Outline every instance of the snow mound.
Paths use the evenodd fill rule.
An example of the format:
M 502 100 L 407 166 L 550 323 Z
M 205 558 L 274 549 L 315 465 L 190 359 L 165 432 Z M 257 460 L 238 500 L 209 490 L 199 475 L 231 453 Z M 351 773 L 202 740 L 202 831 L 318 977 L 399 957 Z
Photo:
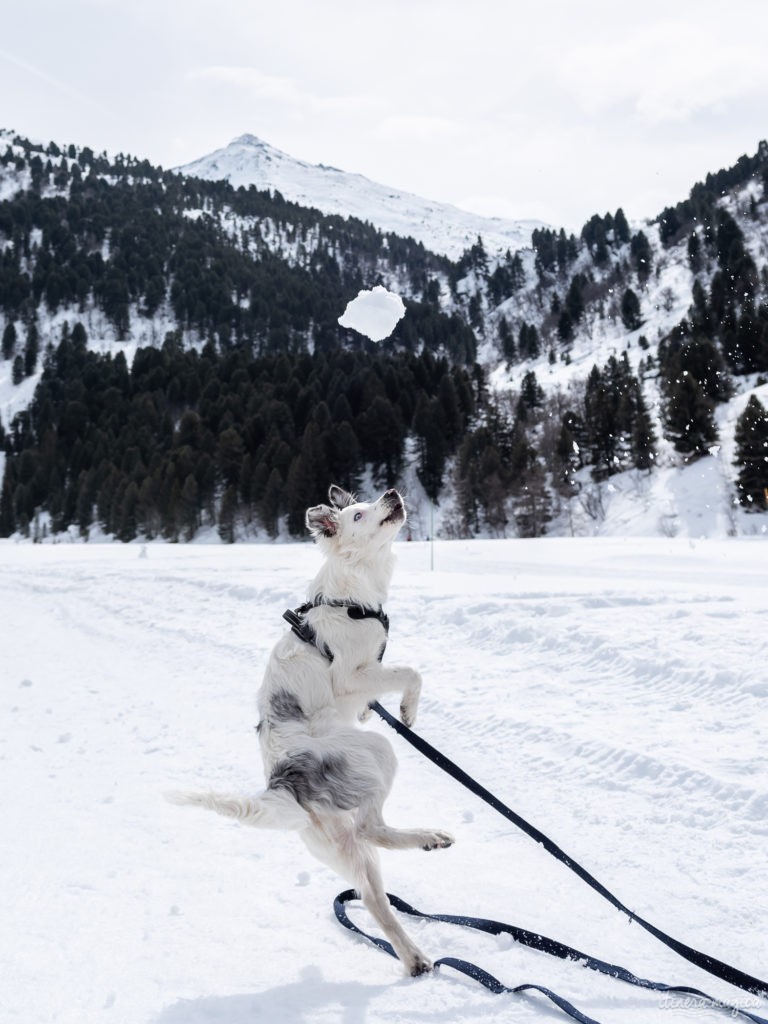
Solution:
M 405 307 L 401 297 L 381 286 L 376 286 L 371 290 L 361 290 L 355 298 L 348 303 L 343 315 L 337 319 L 342 327 L 350 328 L 376 342 L 382 341 L 388 337 L 405 314 Z

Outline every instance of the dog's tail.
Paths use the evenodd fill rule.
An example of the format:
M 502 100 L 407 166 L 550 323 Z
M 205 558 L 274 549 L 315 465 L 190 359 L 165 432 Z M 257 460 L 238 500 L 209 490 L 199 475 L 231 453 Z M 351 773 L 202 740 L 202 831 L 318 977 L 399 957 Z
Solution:
M 177 805 L 194 805 L 204 807 L 253 827 L 295 830 L 300 830 L 308 826 L 311 822 L 310 816 L 285 789 L 279 790 L 268 790 L 254 797 L 246 797 L 210 792 L 195 792 L 175 791 L 167 792 L 165 796 L 168 801 Z

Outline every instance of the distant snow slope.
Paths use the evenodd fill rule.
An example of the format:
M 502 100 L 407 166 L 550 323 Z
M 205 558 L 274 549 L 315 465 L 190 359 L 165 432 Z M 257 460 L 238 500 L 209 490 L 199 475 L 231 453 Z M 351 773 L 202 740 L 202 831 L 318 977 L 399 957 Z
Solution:
M 254 185 L 260 189 L 278 190 L 286 199 L 332 214 L 355 217 L 373 224 L 380 229 L 421 241 L 427 249 L 456 259 L 481 236 L 489 254 L 514 251 L 530 244 L 532 229 L 545 226 L 539 221 L 482 217 L 447 204 L 432 201 L 377 183 L 363 176 L 321 164 L 315 165 L 296 159 L 249 133 L 234 140 L 226 147 L 176 169 L 181 173 L 210 180 L 227 179 L 234 187 Z
M 209 813 L 168 806 L 161 794 L 172 787 L 256 792 L 264 783 L 254 728 L 255 694 L 268 651 L 283 630 L 282 610 L 300 603 L 319 556 L 309 544 L 209 548 L 158 544 L 33 546 L 0 542 L 0 617 L 2 636 L 0 895 L 0 1005 L 4 1024 L 336 1024 L 452 1021 L 533 1024 L 567 1020 L 538 996 L 495 996 L 446 969 L 432 976 L 406 981 L 394 960 L 336 925 L 330 903 L 346 883 L 310 857 L 295 834 L 245 828 Z M 758 976 L 765 977 L 768 918 L 768 755 L 763 724 L 768 700 L 764 546 L 759 540 L 601 540 L 439 542 L 432 573 L 427 544 L 401 543 L 388 611 L 392 622 L 387 662 L 413 664 L 425 677 L 417 729 L 591 871 L 634 910 L 676 937 Z M 435 768 L 375 719 L 365 727 L 391 739 L 401 765 L 386 810 L 392 825 L 444 827 L 458 837 L 450 851 L 384 851 L 385 886 L 425 911 L 486 916 L 538 931 L 657 980 L 695 985 L 765 1016 L 765 1002 L 718 982 L 685 962 L 610 907 L 540 847 Z M 496 938 L 432 923 L 407 922 L 425 952 L 469 958 L 509 984 L 533 982 L 551 987 L 606 1024 L 724 1024 L 730 1017 L 697 1004 L 672 1012 L 660 996 Z M 376 931 L 358 906 L 352 918 Z

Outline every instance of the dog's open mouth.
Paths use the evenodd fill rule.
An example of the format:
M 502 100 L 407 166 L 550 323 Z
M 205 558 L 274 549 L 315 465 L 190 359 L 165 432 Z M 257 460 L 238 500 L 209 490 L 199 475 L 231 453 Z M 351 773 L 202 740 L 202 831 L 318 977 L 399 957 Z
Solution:
M 382 520 L 381 525 L 402 523 L 405 517 L 404 508 L 402 502 L 398 501 L 391 507 L 387 516 Z

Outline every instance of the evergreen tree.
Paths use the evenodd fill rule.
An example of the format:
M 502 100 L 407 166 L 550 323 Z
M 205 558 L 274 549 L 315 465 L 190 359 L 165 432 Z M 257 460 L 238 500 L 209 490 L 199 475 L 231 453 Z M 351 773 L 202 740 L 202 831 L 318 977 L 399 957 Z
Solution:
M 271 538 L 277 537 L 279 530 L 279 518 L 283 479 L 276 466 L 271 472 L 259 501 L 260 517 L 265 529 Z
M 656 448 L 657 440 L 653 424 L 643 397 L 641 388 L 638 384 L 635 390 L 635 413 L 632 431 L 631 446 L 632 462 L 635 468 L 642 470 L 649 470 L 653 467 L 656 456 Z
M 518 351 L 521 359 L 527 359 L 532 360 L 538 358 L 541 351 L 538 331 L 535 325 L 524 322 L 520 326 L 518 341 Z
M 586 282 L 582 274 L 575 274 L 569 286 L 565 299 L 565 309 L 569 315 L 573 323 L 577 323 L 581 320 L 584 310 L 583 290 Z
M 16 521 L 13 478 L 10 471 L 10 464 L 7 464 L 5 471 L 0 492 L 0 537 L 9 537 L 16 531 Z
M 581 235 L 583 240 L 589 249 L 595 264 L 601 266 L 607 262 L 609 257 L 606 234 L 608 230 L 613 230 L 612 217 L 610 221 L 610 229 L 607 225 L 606 219 L 595 214 L 583 227 Z
M 614 216 L 614 230 L 615 240 L 620 244 L 624 244 L 630 241 L 630 229 L 626 217 L 622 208 L 619 208 Z
M 356 421 L 356 432 L 367 457 L 371 462 L 375 480 L 383 485 L 390 484 L 398 477 L 402 459 L 405 436 L 403 423 L 395 406 L 385 396 L 377 395 Z
M 234 543 L 235 539 L 235 524 L 237 505 L 237 490 L 235 485 L 230 485 L 226 489 L 223 495 L 219 513 L 218 532 L 221 540 L 227 543 Z
M 756 396 L 752 395 L 743 412 L 737 421 L 735 430 L 736 452 L 735 464 L 739 469 L 736 487 L 739 502 L 746 508 L 753 511 L 765 511 L 768 507 L 768 412 Z
M 622 321 L 627 330 L 632 331 L 640 328 L 643 322 L 641 316 L 640 303 L 636 294 L 631 288 L 627 288 L 622 296 L 620 312 Z
M 546 483 L 546 475 L 533 444 L 531 436 L 527 434 L 522 423 L 518 421 L 513 439 L 509 465 L 510 487 L 512 502 L 512 509 L 518 533 L 522 537 L 537 537 L 546 533 L 546 525 L 551 517 L 551 502 Z
M 17 334 L 15 325 L 13 321 L 9 321 L 4 329 L 2 339 L 2 355 L 5 360 L 11 359 L 15 352 L 17 340 Z
M 446 436 L 441 426 L 439 404 L 434 400 L 430 401 L 423 392 L 419 398 L 414 418 L 414 431 L 419 442 L 419 457 L 417 474 L 430 500 L 434 502 L 438 500 L 443 481 L 443 476 L 449 448 Z
M 24 373 L 25 377 L 29 377 L 35 372 L 39 355 L 39 333 L 35 321 L 29 325 L 24 355 Z
M 503 356 L 508 363 L 515 363 L 517 356 L 517 347 L 515 343 L 514 335 L 505 316 L 500 316 L 498 323 L 498 333 L 501 351 Z
M 506 510 L 506 488 L 504 482 L 505 473 L 499 453 L 495 446 L 489 445 L 483 452 L 480 460 L 479 471 L 479 477 L 482 482 L 481 497 L 485 521 L 487 525 L 495 536 L 504 536 L 505 531 L 508 521 Z
M 541 280 L 546 273 L 554 268 L 557 258 L 557 251 L 556 247 L 557 235 L 553 230 L 545 229 L 533 229 L 531 243 L 535 253 L 535 268 Z
M 20 384 L 24 379 L 25 374 L 24 369 L 24 360 L 21 355 L 17 355 L 13 360 L 12 371 L 12 381 L 14 385 Z
M 693 283 L 692 290 L 692 296 L 693 302 L 689 312 L 693 334 L 702 334 L 709 338 L 713 338 L 714 324 L 707 300 L 707 294 L 697 278 Z
M 687 254 L 690 267 L 693 273 L 698 273 L 701 268 L 702 263 L 701 246 L 698 234 L 694 230 L 689 237 L 687 248 Z
M 200 495 L 198 483 L 193 473 L 189 473 L 185 479 L 180 493 L 178 505 L 178 526 L 184 540 L 189 541 L 193 539 L 199 526 L 200 508 Z
M 135 481 L 131 481 L 124 487 L 119 495 L 119 507 L 116 514 L 117 524 L 117 536 L 120 541 L 127 542 L 136 538 L 138 526 L 137 517 L 137 510 L 139 503 L 139 490 Z
M 351 493 L 355 493 L 359 486 L 359 475 L 361 468 L 361 449 L 360 444 L 352 426 L 348 419 L 344 420 L 324 437 L 328 460 L 328 479 L 332 479 Z
M 577 491 L 576 473 L 584 465 L 583 454 L 586 449 L 586 432 L 581 418 L 568 410 L 562 417 L 560 430 L 555 447 L 552 470 L 554 486 L 558 493 L 570 497 Z
M 595 480 L 601 480 L 612 474 L 637 464 L 641 447 L 650 448 L 655 443 L 648 415 L 643 402 L 640 384 L 631 372 L 626 353 L 620 361 L 612 356 L 602 370 L 594 366 L 587 380 L 584 401 L 584 424 L 585 442 L 579 446 L 589 454 L 587 460 L 592 466 L 592 475 Z
M 603 479 L 610 475 L 615 469 L 617 438 L 617 429 L 615 419 L 615 408 L 619 397 L 612 393 L 603 373 L 594 365 L 586 382 L 584 403 L 589 461 L 592 467 L 592 476 L 597 480 Z
M 693 377 L 705 396 L 715 402 L 724 402 L 732 395 L 732 385 L 719 349 L 711 340 L 704 336 L 688 335 L 688 327 L 684 325 L 676 335 L 659 345 L 659 361 L 663 387 L 687 373 Z
M 520 398 L 520 402 L 526 409 L 531 410 L 540 408 L 544 400 L 544 392 L 538 381 L 535 372 L 531 370 L 524 375 L 521 385 Z
M 92 469 L 86 472 L 84 469 L 79 475 L 77 489 L 75 519 L 80 534 L 83 538 L 88 539 L 89 530 L 93 522 L 93 513 L 95 497 L 95 474 Z
M 566 342 L 572 340 L 573 336 L 573 318 L 567 309 L 562 309 L 559 316 L 557 328 L 558 336 L 562 342 Z
M 466 434 L 457 454 L 454 476 L 457 504 L 461 518 L 462 529 L 468 536 L 478 532 L 485 526 L 489 528 L 496 534 L 503 534 L 507 523 L 506 503 L 509 492 L 510 465 L 500 449 L 492 427 L 483 426 Z
M 245 450 L 242 438 L 238 430 L 234 427 L 230 427 L 219 434 L 217 449 L 217 462 L 220 475 L 226 488 L 232 486 L 238 487 L 239 478 Z
M 630 249 L 630 253 L 639 279 L 641 283 L 645 282 L 649 276 L 652 268 L 652 251 L 647 237 L 643 231 L 639 231 L 631 238 Z
M 680 376 L 672 381 L 666 386 L 665 425 L 668 436 L 672 441 L 675 449 L 689 459 L 703 455 L 717 441 L 717 431 L 712 410 L 712 402 L 708 400 L 693 375 L 684 370 Z
M 521 485 L 517 488 L 514 501 L 514 515 L 520 537 L 542 537 L 546 532 L 546 525 L 551 519 L 551 500 L 547 489 L 545 473 L 542 467 L 536 461 L 526 474 Z

